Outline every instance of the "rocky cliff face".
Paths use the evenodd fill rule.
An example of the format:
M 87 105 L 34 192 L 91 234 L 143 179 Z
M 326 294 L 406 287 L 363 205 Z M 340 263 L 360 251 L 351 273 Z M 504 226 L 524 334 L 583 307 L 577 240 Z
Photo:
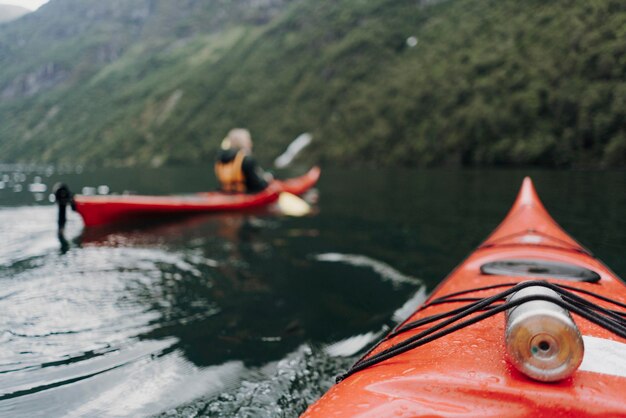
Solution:
M 0 97 L 7 100 L 32 96 L 58 86 L 69 78 L 78 83 L 99 70 L 102 66 L 116 61 L 132 45 L 143 43 L 150 45 L 172 42 L 178 39 L 191 39 L 198 36 L 214 33 L 232 25 L 264 25 L 282 10 L 289 0 L 188 0 L 175 2 L 168 0 L 54 0 L 34 13 L 25 17 L 19 24 L 0 27 Z
M 4 100 L 9 100 L 19 98 L 31 97 L 42 91 L 53 88 L 65 80 L 69 74 L 68 70 L 62 68 L 53 62 L 49 62 L 38 68 L 32 71 L 19 75 L 14 79 L 8 82 L 0 93 L 0 98 Z

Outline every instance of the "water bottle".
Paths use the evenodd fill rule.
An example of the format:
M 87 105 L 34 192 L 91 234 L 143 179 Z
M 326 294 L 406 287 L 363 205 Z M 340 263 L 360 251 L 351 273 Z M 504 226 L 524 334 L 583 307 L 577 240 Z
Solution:
M 559 381 L 572 375 L 578 368 L 582 362 L 584 351 L 583 341 L 579 330 L 571 317 L 569 311 L 552 302 L 543 300 L 536 300 L 523 303 L 506 311 L 505 339 L 507 355 L 511 363 L 521 372 L 533 379 L 546 382 Z M 540 286 L 531 286 L 520 290 L 509 297 L 509 302 L 524 297 L 535 295 L 543 295 L 560 298 L 558 293 L 548 288 Z

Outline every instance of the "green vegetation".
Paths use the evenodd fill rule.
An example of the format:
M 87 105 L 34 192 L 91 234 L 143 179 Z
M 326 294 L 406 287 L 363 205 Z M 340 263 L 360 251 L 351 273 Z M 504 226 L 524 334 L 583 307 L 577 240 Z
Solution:
M 56 0 L 38 12 L 0 27 L 0 159 L 8 161 L 78 162 L 111 165 L 188 163 L 211 160 L 223 135 L 233 126 L 246 126 L 252 131 L 260 159 L 274 158 L 301 132 L 310 131 L 316 139 L 308 158 L 322 161 L 414 165 L 530 165 L 590 167 L 626 167 L 626 4 L 618 0 L 569 1 L 461 0 L 434 1 L 396 0 L 302 0 L 263 2 L 248 0 L 207 2 Z

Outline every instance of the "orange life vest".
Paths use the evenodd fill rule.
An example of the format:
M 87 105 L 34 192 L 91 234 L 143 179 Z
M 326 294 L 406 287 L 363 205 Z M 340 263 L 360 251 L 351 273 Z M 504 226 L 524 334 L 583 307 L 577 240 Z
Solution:
M 237 192 L 242 193 L 246 192 L 246 188 L 245 177 L 242 169 L 243 161 L 246 156 L 244 150 L 239 150 L 234 159 L 226 163 L 219 161 L 215 164 L 215 174 L 221 186 L 221 190 L 225 192 Z

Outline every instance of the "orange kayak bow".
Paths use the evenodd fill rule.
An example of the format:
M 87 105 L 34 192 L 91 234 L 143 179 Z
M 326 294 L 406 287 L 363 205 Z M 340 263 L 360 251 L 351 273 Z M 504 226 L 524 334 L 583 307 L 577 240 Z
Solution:
M 550 216 L 539 199 L 530 179 L 526 178 L 510 213 L 485 242 L 481 245 L 438 286 L 422 306 L 371 350 L 333 387 L 304 413 L 303 417 L 483 417 L 626 416 L 626 341 L 625 336 L 626 286 L 618 277 L 564 231 Z M 541 310 L 549 303 L 565 321 L 572 320 L 577 331 L 560 340 L 562 335 L 551 336 L 541 331 L 530 336 L 525 334 L 533 325 L 521 306 L 528 306 L 542 322 L 553 317 L 549 310 Z M 515 303 L 514 292 L 531 284 L 560 295 L 557 299 L 544 294 L 524 303 L 539 303 L 539 308 Z M 527 359 L 545 361 L 538 367 L 539 377 L 526 372 L 515 363 L 515 354 L 509 351 L 521 347 L 526 350 Z M 546 364 L 563 359 L 573 367 L 553 379 L 547 375 Z M 516 334 L 512 333 L 513 322 L 522 316 L 528 326 Z M 552 350 L 560 344 L 567 358 Z M 550 301 L 569 307 L 567 311 Z

